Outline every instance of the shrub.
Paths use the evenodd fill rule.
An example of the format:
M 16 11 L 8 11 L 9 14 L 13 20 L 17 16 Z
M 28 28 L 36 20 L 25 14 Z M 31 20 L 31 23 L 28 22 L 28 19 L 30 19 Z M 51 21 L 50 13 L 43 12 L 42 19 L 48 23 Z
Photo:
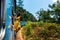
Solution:
M 55 38 L 58 40 L 60 37 L 60 25 L 55 23 L 49 23 L 45 22 L 47 23 L 43 22 L 27 22 L 26 26 L 22 27 L 23 29 L 22 28 L 22 33 L 23 33 L 25 38 L 23 39 L 28 40 L 51 40 L 49 39 L 53 40 L 54 39 L 55 40 Z

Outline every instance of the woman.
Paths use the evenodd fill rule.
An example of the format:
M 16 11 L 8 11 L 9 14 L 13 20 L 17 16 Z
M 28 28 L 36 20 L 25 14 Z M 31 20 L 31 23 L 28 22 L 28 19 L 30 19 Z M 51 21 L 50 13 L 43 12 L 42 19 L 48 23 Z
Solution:
M 16 18 L 16 16 L 13 18 L 15 19 L 14 22 L 14 28 L 13 26 L 14 31 L 18 32 L 19 31 L 21 27 L 20 23 L 21 13 L 18 13 Z

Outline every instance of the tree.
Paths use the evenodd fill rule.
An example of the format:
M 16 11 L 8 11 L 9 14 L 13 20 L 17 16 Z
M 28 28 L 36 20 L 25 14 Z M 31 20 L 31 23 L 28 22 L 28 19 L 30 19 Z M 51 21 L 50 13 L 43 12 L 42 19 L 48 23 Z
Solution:
M 50 11 L 49 10 L 45 11 L 44 9 L 39 9 L 41 10 L 36 13 L 39 15 L 39 21 L 42 20 L 44 21 L 49 20 L 50 16 L 49 13 Z
M 32 15 L 33 14 L 27 11 L 21 7 L 17 6 L 16 11 L 18 14 L 19 12 L 22 13 L 21 21 L 37 21 L 36 18 Z
M 17 6 L 22 7 L 23 7 L 23 0 L 17 0 Z
M 54 16 L 53 19 L 54 17 L 55 21 L 60 22 L 60 4 L 59 0 L 57 2 L 51 5 L 48 6 L 52 9 L 51 11 Z
M 49 8 L 46 12 L 44 9 L 40 9 L 37 13 L 39 16 L 39 22 L 42 18 L 43 21 L 47 20 L 48 22 L 48 19 L 51 23 L 51 21 L 56 22 L 60 22 L 60 2 L 58 0 L 56 3 L 52 3 L 54 4 L 47 6 L 52 9 L 50 11 Z

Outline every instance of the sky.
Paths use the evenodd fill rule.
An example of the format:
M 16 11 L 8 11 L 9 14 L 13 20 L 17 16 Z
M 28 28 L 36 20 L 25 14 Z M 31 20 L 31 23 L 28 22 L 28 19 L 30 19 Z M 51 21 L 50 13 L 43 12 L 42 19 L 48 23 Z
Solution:
M 34 14 L 42 8 L 45 10 L 49 9 L 48 5 L 53 3 L 57 1 L 58 0 L 23 0 L 23 1 L 24 6 L 22 7 L 31 13 L 36 17 L 36 14 Z

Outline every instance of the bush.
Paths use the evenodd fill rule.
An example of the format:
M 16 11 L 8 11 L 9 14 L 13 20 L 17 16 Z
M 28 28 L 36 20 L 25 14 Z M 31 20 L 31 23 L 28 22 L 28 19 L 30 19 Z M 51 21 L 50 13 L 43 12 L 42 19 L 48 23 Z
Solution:
M 26 26 L 22 27 L 23 29 L 22 28 L 22 32 L 24 35 L 24 39 L 27 40 L 48 40 L 52 39 L 53 40 L 54 39 L 55 40 L 56 37 L 57 40 L 60 39 L 60 25 L 55 23 L 49 23 L 45 22 L 47 23 L 43 22 L 27 22 Z

